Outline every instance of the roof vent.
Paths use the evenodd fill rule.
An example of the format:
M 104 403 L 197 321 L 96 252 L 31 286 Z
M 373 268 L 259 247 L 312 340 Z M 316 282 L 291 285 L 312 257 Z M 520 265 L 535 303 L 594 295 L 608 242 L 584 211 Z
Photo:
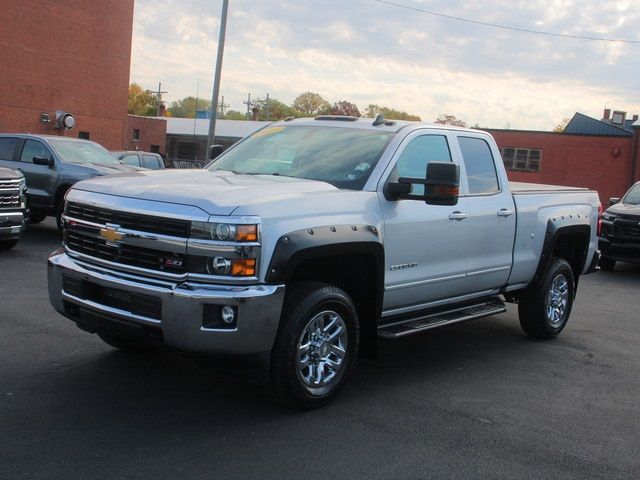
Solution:
M 612 116 L 611 119 L 611 123 L 615 125 L 624 125 L 626 117 L 626 112 L 620 111 L 614 111 Z
M 319 116 L 315 116 L 314 120 L 327 121 L 357 121 L 359 117 L 351 116 L 329 115 L 323 115 Z

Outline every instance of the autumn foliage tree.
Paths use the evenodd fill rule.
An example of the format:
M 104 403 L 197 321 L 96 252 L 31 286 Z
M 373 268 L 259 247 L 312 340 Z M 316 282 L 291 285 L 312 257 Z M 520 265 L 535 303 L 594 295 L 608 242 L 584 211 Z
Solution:
M 328 113 L 331 109 L 331 104 L 318 94 L 313 92 L 308 91 L 301 94 L 293 101 L 292 108 L 300 112 L 305 116 L 310 117 Z
M 467 126 L 466 122 L 458 119 L 453 115 L 447 114 L 441 114 L 433 123 L 440 124 L 445 124 L 454 126 L 465 127 Z
M 154 116 L 157 112 L 157 101 L 153 93 L 148 90 L 143 89 L 138 83 L 133 83 L 129 85 L 128 98 L 128 113 L 133 115 Z
M 564 131 L 566 127 L 570 121 L 570 118 L 564 118 L 561 123 L 560 123 L 554 127 L 553 132 L 560 133 L 564 132 Z
M 405 111 L 403 111 L 387 107 L 374 104 L 369 104 L 365 111 L 365 115 L 370 118 L 374 118 L 381 113 L 385 119 L 403 120 L 414 121 L 421 121 L 420 117 L 416 115 L 410 114 Z
M 330 111 L 331 115 L 340 115 L 349 116 L 360 117 L 362 116 L 358 108 L 355 104 L 345 100 L 335 102 Z
M 173 117 L 182 118 L 195 118 L 196 109 L 209 111 L 211 103 L 209 100 L 203 99 L 196 99 L 196 97 L 188 96 L 180 100 L 171 102 L 171 103 L 168 109 Z

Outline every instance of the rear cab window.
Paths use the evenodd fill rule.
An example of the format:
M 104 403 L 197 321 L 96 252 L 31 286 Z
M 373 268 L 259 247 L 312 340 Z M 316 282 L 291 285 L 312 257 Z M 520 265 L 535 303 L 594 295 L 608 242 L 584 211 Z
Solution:
M 2 137 L 0 140 L 0 160 L 7 160 L 9 161 L 13 160 L 16 147 L 18 142 L 18 138 L 12 137 Z
M 137 154 L 129 154 L 131 155 L 126 155 L 120 158 L 121 162 L 127 165 L 134 166 L 140 166 L 140 162 Z
M 495 162 L 489 145 L 486 140 L 475 137 L 467 137 L 459 136 L 458 140 L 467 176 L 469 191 L 469 195 L 490 195 L 499 192 L 500 190 Z
M 143 159 L 144 167 L 152 169 L 159 169 L 160 165 L 158 159 L 155 155 L 145 155 L 147 154 L 143 155 Z

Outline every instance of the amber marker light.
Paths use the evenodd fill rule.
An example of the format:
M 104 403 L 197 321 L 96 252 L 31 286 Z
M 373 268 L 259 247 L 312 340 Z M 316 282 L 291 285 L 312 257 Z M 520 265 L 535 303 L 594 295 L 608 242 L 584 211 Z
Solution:
M 236 230 L 235 241 L 248 242 L 257 241 L 258 235 L 258 225 L 236 225 Z
M 246 277 L 251 276 L 255 276 L 256 272 L 256 259 L 245 259 L 240 258 L 232 260 L 231 271 L 231 276 L 242 276 Z

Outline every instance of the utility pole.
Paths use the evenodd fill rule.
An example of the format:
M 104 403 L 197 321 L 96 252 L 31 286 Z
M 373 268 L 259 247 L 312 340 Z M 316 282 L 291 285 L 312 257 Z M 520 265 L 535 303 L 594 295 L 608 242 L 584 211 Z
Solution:
M 159 82 L 158 86 L 158 90 L 153 92 L 153 93 L 157 98 L 157 116 L 160 116 L 160 111 L 161 99 L 162 101 L 161 95 L 169 92 L 163 91 L 161 89 L 161 82 Z
M 196 134 L 197 114 L 197 110 L 199 98 L 199 76 L 197 79 L 196 94 L 194 113 L 193 135 L 194 151 L 194 161 L 197 161 L 197 141 Z M 206 152 L 205 155 L 206 157 Z
M 269 93 L 266 94 L 265 111 L 265 118 L 268 122 L 270 118 L 269 99 Z
M 226 29 L 228 6 L 228 0 L 223 0 L 220 25 L 217 57 L 214 75 L 212 97 L 210 109 L 209 129 L 205 154 L 205 159 L 208 160 L 209 158 L 211 146 L 214 145 L 215 131 L 220 83 L 221 71 L 223 58 Z
M 249 92 L 247 100 L 248 101 L 242 102 L 247 105 L 246 118 L 248 121 L 250 118 L 250 110 L 252 105 L 253 105 L 251 101 L 251 95 Z
M 221 117 L 225 116 L 224 115 L 224 109 L 230 106 L 229 104 L 225 104 L 224 97 L 225 96 L 221 96 L 221 101 L 219 105 L 219 112 Z

